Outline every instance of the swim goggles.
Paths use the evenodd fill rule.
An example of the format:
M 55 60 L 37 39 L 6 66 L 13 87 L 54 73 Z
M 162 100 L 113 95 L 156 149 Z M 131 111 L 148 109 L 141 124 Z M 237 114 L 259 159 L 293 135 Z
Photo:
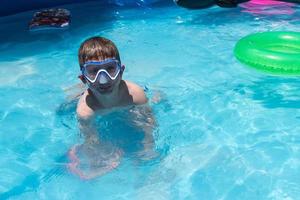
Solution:
M 109 80 L 106 78 L 110 78 L 111 80 L 115 80 L 118 76 L 121 70 L 121 66 L 120 62 L 116 59 L 105 59 L 107 60 L 99 61 L 92 61 L 86 62 L 83 66 L 81 70 L 86 79 L 90 81 L 91 83 L 95 83 L 99 76 L 100 76 L 99 80 L 100 84 L 104 84 L 108 82 Z

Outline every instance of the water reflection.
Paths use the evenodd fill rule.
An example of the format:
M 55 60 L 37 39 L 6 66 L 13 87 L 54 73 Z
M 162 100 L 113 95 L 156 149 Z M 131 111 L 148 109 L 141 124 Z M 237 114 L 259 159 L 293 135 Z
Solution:
M 284 77 L 270 76 L 254 81 L 251 85 L 245 86 L 239 86 L 239 89 L 236 89 L 243 95 L 250 96 L 254 101 L 258 102 L 263 106 L 270 109 L 277 108 L 291 108 L 300 109 L 299 85 L 300 83 L 299 79 L 290 77 Z

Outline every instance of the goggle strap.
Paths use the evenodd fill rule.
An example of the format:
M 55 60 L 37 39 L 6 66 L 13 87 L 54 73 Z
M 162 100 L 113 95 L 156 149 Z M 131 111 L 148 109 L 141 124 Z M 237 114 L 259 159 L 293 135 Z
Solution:
M 120 64 L 120 62 L 116 59 L 105 59 L 107 60 L 99 61 L 91 61 L 84 63 L 83 67 L 86 67 L 86 65 L 93 64 L 99 65 L 104 64 L 106 64 L 113 61 L 114 62 L 116 62 L 119 66 Z

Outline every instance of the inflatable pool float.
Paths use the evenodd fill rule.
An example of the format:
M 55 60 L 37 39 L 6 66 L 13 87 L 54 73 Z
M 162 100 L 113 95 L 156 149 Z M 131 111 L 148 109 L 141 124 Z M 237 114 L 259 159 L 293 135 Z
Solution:
M 237 59 L 242 62 L 254 68 L 268 72 L 279 74 L 300 75 L 300 32 L 263 32 L 246 36 L 238 41 L 234 49 L 234 53 Z
M 70 20 L 71 16 L 69 11 L 65 9 L 57 8 L 53 9 L 49 9 L 37 12 L 34 14 L 33 18 L 29 24 L 29 30 L 34 31 L 40 30 L 59 29 L 64 29 L 68 27 L 70 23 Z
M 281 5 L 287 4 L 287 3 L 275 0 L 251 0 L 247 3 L 252 4 L 264 6 Z
M 292 7 L 296 5 L 292 3 L 288 3 L 275 0 L 252 0 L 246 3 L 240 4 L 240 8 L 241 7 L 245 9 L 241 11 L 253 14 L 270 15 L 284 15 L 288 14 L 289 15 L 294 13 L 295 12 L 293 8 Z

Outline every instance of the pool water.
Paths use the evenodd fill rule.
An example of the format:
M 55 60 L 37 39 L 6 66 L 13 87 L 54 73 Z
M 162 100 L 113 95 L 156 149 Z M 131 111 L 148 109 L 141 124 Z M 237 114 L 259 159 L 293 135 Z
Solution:
M 64 6 L 72 12 L 72 23 L 69 29 L 64 31 L 49 31 L 42 33 L 31 33 L 27 31 L 27 25 L 34 11 L 26 12 L 11 16 L 0 18 L 0 97 L 0 199 L 187 199 L 191 200 L 206 199 L 300 199 L 300 77 L 283 77 L 266 74 L 249 68 L 240 63 L 234 58 L 233 49 L 236 42 L 242 37 L 252 33 L 263 31 L 300 31 L 300 11 L 299 6 L 277 8 L 266 8 L 268 12 L 252 13 L 243 8 L 225 9 L 214 7 L 203 10 L 186 10 L 165 2 L 147 7 L 108 7 L 97 2 Z M 69 162 L 67 153 L 74 145 L 83 142 L 78 129 L 75 113 L 76 102 L 68 103 L 68 93 L 64 90 L 78 83 L 79 66 L 77 60 L 77 51 L 81 42 L 87 38 L 96 35 L 107 37 L 115 42 L 121 54 L 121 58 L 126 67 L 124 78 L 136 82 L 149 90 L 148 94 L 150 98 L 157 90 L 162 96 L 161 102 L 150 104 L 158 125 L 154 131 L 155 148 L 162 156 L 151 161 L 138 161 L 133 154 L 125 153 L 120 165 L 110 173 L 92 180 L 83 180 L 71 173 L 66 166 Z M 129 134 L 131 139 L 138 142 L 140 135 L 134 136 L 130 128 L 123 125 L 114 127 L 114 132 L 122 138 Z M 285 9 L 292 9 L 293 13 L 289 15 L 276 12 Z M 106 133 L 110 132 L 110 126 L 106 126 Z

